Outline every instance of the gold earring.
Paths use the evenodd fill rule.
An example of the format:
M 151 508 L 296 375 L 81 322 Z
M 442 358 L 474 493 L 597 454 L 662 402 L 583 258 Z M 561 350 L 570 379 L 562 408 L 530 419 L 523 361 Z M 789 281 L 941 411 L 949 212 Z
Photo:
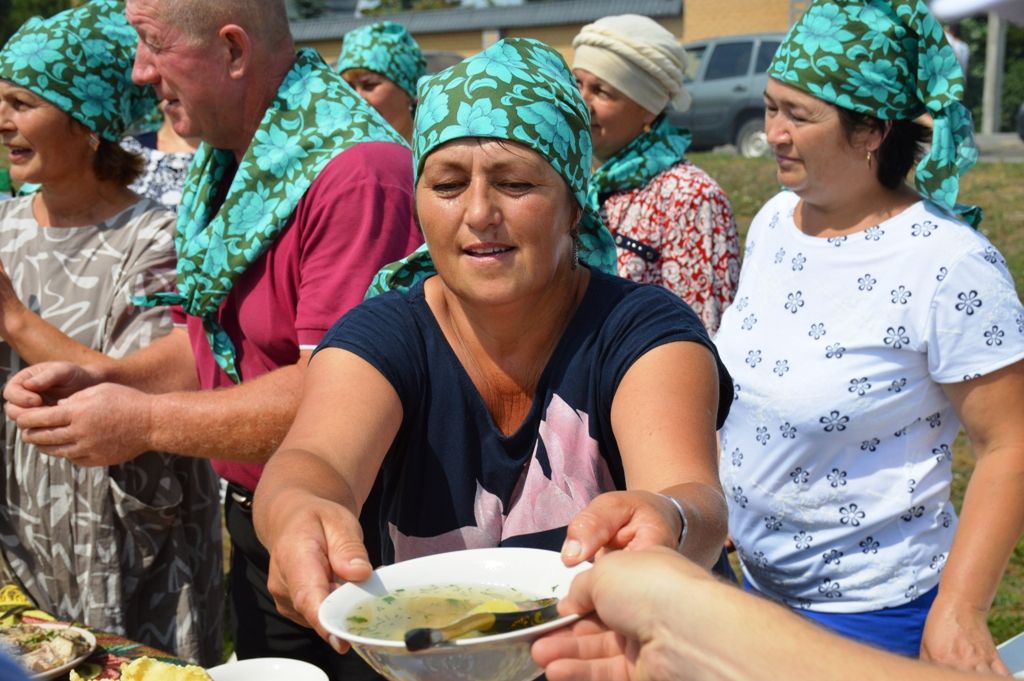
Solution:
M 871 168 L 872 166 L 872 153 L 869 149 L 867 152 L 866 158 L 868 167 Z
M 100 144 L 100 140 L 97 134 L 91 133 L 89 136 L 89 146 L 93 151 L 97 151 Z

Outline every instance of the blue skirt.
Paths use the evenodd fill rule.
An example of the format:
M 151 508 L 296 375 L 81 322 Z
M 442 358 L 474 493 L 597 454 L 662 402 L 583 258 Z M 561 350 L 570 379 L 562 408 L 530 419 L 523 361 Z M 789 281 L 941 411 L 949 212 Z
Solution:
M 858 613 L 827 613 L 798 609 L 793 611 L 842 636 L 900 655 L 916 658 L 919 654 L 925 621 L 938 591 L 937 586 L 905 605 Z M 763 596 L 744 580 L 744 590 Z

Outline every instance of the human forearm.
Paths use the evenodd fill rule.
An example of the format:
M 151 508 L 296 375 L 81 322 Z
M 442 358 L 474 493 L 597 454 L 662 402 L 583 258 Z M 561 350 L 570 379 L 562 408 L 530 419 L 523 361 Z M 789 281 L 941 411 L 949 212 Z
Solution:
M 985 452 L 978 460 L 966 491 L 959 526 L 940 583 L 940 599 L 982 612 L 989 609 L 1010 556 L 1024 529 L 1024 507 L 1019 502 L 1024 496 L 1024 447 L 1006 447 L 1001 450 Z
M 287 447 L 274 454 L 257 488 L 253 507 L 254 524 L 260 539 L 270 553 L 267 586 L 280 613 L 298 623 L 313 627 L 325 640 L 330 637 L 318 620 L 319 607 L 339 580 L 363 581 L 372 573 L 357 514 L 353 507 L 354 498 L 340 473 L 324 459 L 305 449 L 291 448 Z
M 989 449 L 979 459 L 965 495 L 962 519 L 943 570 L 938 594 L 929 611 L 922 638 L 921 658 L 960 669 L 987 669 L 1007 675 L 1008 670 L 998 655 L 987 623 L 989 610 L 1010 555 L 1024 525 L 1019 500 L 1024 490 L 1024 470 L 1019 462 L 1024 458 L 1024 450 L 1014 446 L 1002 451 Z
M 700 589 L 687 589 L 685 601 L 696 611 L 685 615 L 681 612 L 675 617 L 687 619 L 681 634 L 677 628 L 675 640 L 688 666 L 702 665 L 708 674 L 697 678 L 726 679 L 732 681 L 772 681 L 783 678 L 799 681 L 855 681 L 900 679 L 904 681 L 939 681 L 989 677 L 962 673 L 886 653 L 834 635 L 775 604 L 723 583 L 714 583 Z M 719 613 L 700 618 L 700 612 Z
M 46 361 L 66 361 L 78 364 L 106 364 L 115 361 L 102 353 L 74 340 L 25 307 L 17 299 L 5 299 L 2 304 L 4 310 L 0 316 L 0 335 L 27 364 L 36 364 Z
M 90 364 L 86 368 L 96 379 L 96 383 L 108 382 L 127 386 L 149 393 L 161 393 L 175 391 L 193 391 L 199 388 L 194 361 L 186 329 L 174 328 L 171 332 L 138 351 L 119 359 L 97 364 Z
M 400 400 L 386 379 L 368 363 L 345 351 L 328 348 L 318 354 L 304 374 L 303 400 L 281 448 L 271 457 L 257 487 L 254 505 L 254 522 L 260 538 L 271 554 L 268 585 L 280 612 L 291 619 L 314 626 L 323 638 L 328 635 L 317 622 L 318 608 L 338 579 L 362 581 L 372 573 L 357 516 L 403 417 Z
M 683 508 L 687 524 L 685 542 L 681 553 L 701 566 L 709 568 L 715 564 L 719 558 L 727 535 L 727 505 L 721 490 L 701 483 L 686 483 L 660 491 L 678 500 Z
M 359 515 L 359 505 L 351 489 L 340 473 L 324 459 L 304 449 L 289 448 L 277 451 L 267 464 L 256 491 L 253 509 L 254 524 L 258 534 L 266 546 L 270 546 L 281 533 L 277 530 L 285 521 L 288 514 L 270 510 L 290 507 L 291 499 L 315 497 L 339 504 L 350 510 L 355 518 Z
M 153 395 L 149 398 L 150 427 L 147 436 L 148 449 L 171 452 L 203 458 L 214 458 L 256 463 L 264 463 L 281 443 L 294 417 L 301 396 L 303 368 L 296 364 L 276 370 L 251 381 L 227 388 L 208 391 L 175 392 Z
M 984 669 L 1005 675 L 1010 673 L 998 654 L 987 624 L 987 614 L 1009 557 L 1024 528 L 1024 508 L 1019 504 L 1024 488 L 1024 424 L 1016 413 L 1024 398 L 1024 361 L 1019 361 L 976 379 L 941 386 L 961 419 L 977 460 L 965 496 L 960 523 L 942 571 L 938 594 L 929 611 L 922 636 L 921 658 L 961 669 Z
M 796 681 L 880 681 L 899 678 L 905 681 L 942 681 L 983 677 L 963 674 L 879 651 L 833 634 L 768 599 L 755 596 L 717 578 L 675 552 L 660 546 L 645 550 L 611 552 L 598 557 L 593 568 L 578 575 L 559 605 L 560 613 L 594 614 L 570 627 L 543 637 L 534 644 L 532 653 L 551 681 L 580 681 L 599 678 L 619 678 L 640 681 L 774 681 L 781 678 Z

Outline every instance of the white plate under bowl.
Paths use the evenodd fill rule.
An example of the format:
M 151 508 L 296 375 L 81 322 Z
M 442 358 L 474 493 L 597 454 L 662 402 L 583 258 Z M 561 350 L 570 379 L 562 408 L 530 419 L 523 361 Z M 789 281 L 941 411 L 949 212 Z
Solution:
M 252 658 L 230 662 L 208 669 L 207 672 L 214 681 L 329 681 L 328 677 L 321 669 L 307 662 L 292 659 L 267 657 L 268 658 Z
M 1020 633 L 1008 640 L 1000 644 L 997 649 L 1003 661 L 1007 666 L 1015 678 L 1024 678 L 1024 633 Z
M 321 605 L 318 613 L 321 624 L 332 634 L 347 641 L 377 672 L 394 681 L 527 681 L 540 675 L 541 671 L 531 660 L 529 646 L 540 634 L 566 625 L 579 618 L 573 614 L 544 624 L 508 633 L 455 640 L 445 645 L 412 653 L 407 651 L 403 641 L 370 638 L 348 632 L 346 619 L 353 608 L 363 601 L 387 594 L 395 589 L 450 584 L 513 588 L 528 598 L 565 597 L 574 576 L 590 568 L 589 562 L 570 568 L 565 566 L 557 552 L 524 548 L 489 548 L 458 551 L 427 556 L 382 567 L 364 582 L 344 584 L 329 595 Z
M 33 625 L 45 629 L 61 629 L 76 633 L 82 637 L 88 644 L 88 650 L 79 656 L 60 666 L 43 672 L 37 672 L 28 676 L 33 681 L 42 681 L 57 678 L 68 673 L 72 669 L 86 660 L 96 648 L 96 640 L 94 635 L 85 629 L 61 623 L 33 623 Z

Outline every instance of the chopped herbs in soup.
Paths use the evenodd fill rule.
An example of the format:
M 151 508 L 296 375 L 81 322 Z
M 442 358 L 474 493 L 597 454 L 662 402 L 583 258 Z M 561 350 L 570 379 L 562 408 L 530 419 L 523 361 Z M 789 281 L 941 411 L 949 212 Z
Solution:
M 407 630 L 422 627 L 436 628 L 445 626 L 472 614 L 480 612 L 514 612 L 521 609 L 517 602 L 535 600 L 535 596 L 507 587 L 498 587 L 487 585 L 433 585 L 421 587 L 396 589 L 388 594 L 364 601 L 353 608 L 346 618 L 347 629 L 353 634 L 366 637 L 402 641 Z M 465 637 L 471 637 L 481 635 L 473 632 Z

